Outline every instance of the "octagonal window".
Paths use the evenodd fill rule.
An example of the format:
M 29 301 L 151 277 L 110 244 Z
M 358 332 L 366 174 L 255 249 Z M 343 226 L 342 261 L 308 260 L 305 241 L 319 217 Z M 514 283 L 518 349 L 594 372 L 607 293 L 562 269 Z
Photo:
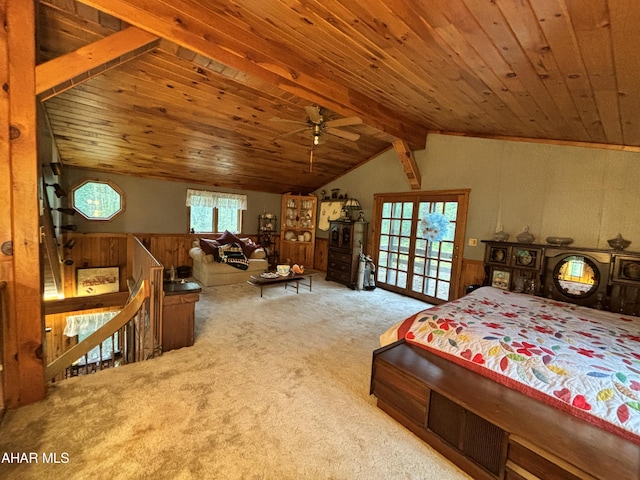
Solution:
M 124 194 L 116 185 L 109 181 L 90 180 L 86 180 L 75 186 L 71 191 L 71 199 L 73 208 L 88 220 L 98 220 L 107 221 L 112 219 L 124 210 Z

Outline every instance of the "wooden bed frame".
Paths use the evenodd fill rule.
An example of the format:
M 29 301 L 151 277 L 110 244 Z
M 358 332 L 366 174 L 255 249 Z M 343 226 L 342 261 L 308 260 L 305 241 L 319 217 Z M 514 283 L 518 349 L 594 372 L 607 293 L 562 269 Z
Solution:
M 376 396 L 379 407 L 474 478 L 518 480 L 529 479 L 640 479 L 640 446 L 575 417 L 446 360 L 422 348 L 400 341 L 375 351 L 373 355 L 371 393 Z

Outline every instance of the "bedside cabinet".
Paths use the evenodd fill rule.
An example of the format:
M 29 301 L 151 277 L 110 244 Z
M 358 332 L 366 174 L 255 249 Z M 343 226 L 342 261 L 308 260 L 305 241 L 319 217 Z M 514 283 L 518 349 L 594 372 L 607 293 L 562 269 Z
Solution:
M 163 288 L 164 293 L 163 304 L 162 329 L 162 351 L 166 351 L 180 348 L 194 345 L 194 332 L 195 304 L 199 299 L 199 295 L 201 288 L 199 284 L 194 282 L 190 282 L 178 283 L 164 283 Z

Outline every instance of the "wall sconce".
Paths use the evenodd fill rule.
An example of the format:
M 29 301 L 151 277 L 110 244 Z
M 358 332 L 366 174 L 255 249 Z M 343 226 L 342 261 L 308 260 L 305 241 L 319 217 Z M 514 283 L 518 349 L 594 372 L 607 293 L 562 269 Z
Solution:
M 58 183 L 52 184 L 45 184 L 46 187 L 53 187 L 55 195 L 59 198 L 64 197 L 68 194 L 66 192 Z

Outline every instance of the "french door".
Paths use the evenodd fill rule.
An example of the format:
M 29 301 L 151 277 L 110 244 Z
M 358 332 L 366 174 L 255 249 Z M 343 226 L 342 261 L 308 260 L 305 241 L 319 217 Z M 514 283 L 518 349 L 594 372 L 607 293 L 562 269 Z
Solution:
M 438 304 L 456 298 L 461 292 L 457 292 L 460 277 L 468 202 L 469 190 L 458 190 L 454 191 L 389 193 L 374 195 L 373 252 L 377 263 L 376 278 L 377 286 L 423 300 L 429 303 Z M 434 230 L 434 225 L 441 227 Z

